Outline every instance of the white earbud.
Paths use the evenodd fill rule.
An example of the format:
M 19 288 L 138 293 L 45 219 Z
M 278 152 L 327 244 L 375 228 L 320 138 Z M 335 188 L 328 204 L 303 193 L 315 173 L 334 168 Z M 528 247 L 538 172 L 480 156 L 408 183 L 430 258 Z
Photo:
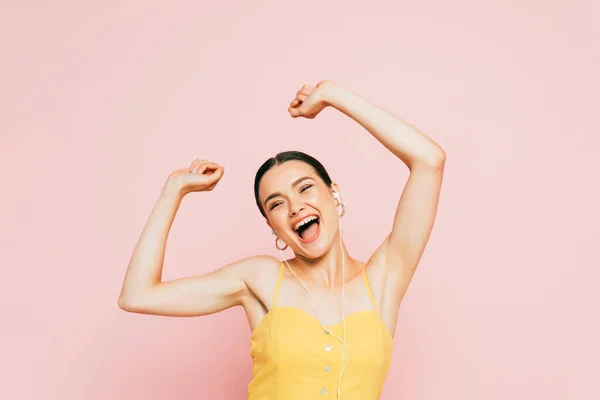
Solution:
M 340 214 L 338 211 L 338 214 L 340 217 L 344 215 L 345 213 L 345 208 L 341 200 L 339 193 L 335 191 L 333 191 L 333 197 L 338 200 L 338 206 L 341 206 L 342 210 Z M 340 222 L 340 230 L 341 228 L 341 220 Z

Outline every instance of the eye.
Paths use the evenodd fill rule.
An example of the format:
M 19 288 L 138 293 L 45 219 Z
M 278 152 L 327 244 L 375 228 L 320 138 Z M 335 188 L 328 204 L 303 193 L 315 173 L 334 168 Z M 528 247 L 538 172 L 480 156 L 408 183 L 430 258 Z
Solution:
M 313 186 L 314 185 L 311 184 L 307 185 L 301 188 L 300 192 L 304 192 L 307 189 Z
M 272 204 L 269 208 L 269 210 L 272 210 L 280 204 L 282 203 L 280 202 L 276 202 Z

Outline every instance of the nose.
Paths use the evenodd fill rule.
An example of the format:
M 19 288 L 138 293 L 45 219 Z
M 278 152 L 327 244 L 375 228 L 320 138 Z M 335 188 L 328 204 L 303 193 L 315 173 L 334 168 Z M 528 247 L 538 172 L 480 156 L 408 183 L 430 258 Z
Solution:
M 305 209 L 305 208 L 301 203 L 293 202 L 295 203 L 290 203 L 290 216 L 294 216 L 301 212 L 301 211 Z

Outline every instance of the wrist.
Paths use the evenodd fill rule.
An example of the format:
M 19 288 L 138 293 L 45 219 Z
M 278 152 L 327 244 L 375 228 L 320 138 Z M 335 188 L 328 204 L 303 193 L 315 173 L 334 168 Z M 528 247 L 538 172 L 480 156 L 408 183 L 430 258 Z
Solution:
M 329 80 L 325 80 L 318 85 L 323 87 L 322 98 L 325 103 L 329 106 L 336 108 L 340 106 L 343 100 L 344 96 L 347 96 L 348 92 L 344 87 L 337 83 Z
M 180 176 L 175 177 L 169 177 L 166 182 L 163 188 L 162 193 L 165 195 L 170 196 L 177 197 L 181 199 L 187 193 L 184 188 L 184 185 Z

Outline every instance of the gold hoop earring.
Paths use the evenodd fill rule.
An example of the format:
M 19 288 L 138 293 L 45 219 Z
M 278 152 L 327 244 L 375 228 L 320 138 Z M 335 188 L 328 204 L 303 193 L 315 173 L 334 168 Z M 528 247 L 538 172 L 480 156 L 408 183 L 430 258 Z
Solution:
M 342 206 L 342 211 L 341 215 L 340 213 L 338 213 L 339 217 L 343 217 L 345 214 L 345 210 L 346 212 L 344 204 L 341 201 L 340 203 L 341 208 Z
M 284 243 L 285 245 L 285 247 L 281 248 L 278 243 L 278 242 L 280 239 L 281 238 L 277 237 L 275 243 L 276 247 L 280 250 L 282 251 L 288 248 L 288 245 Z

